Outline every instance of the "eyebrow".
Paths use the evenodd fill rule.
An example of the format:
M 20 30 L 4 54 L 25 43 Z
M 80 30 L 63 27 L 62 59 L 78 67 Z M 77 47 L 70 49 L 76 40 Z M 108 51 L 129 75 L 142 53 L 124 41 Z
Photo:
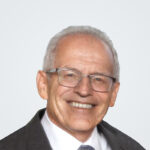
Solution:
M 111 75 L 106 73 L 100 72 L 92 72 L 94 73 L 90 73 L 86 75 L 101 75 L 109 77 L 114 77 Z M 83 73 L 79 70 L 78 69 L 67 66 L 64 66 L 59 68 L 65 68 L 69 69 L 74 70 L 83 74 L 85 73 Z
M 111 75 L 101 72 L 96 72 L 88 74 L 91 75 L 97 75 L 109 77 L 113 77 Z

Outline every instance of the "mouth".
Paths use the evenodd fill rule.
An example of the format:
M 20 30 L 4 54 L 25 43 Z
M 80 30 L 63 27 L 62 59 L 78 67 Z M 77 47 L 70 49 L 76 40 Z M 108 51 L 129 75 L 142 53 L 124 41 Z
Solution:
M 69 104 L 73 107 L 77 108 L 86 109 L 90 109 L 94 107 L 96 105 L 89 104 L 85 104 L 77 102 L 70 102 Z

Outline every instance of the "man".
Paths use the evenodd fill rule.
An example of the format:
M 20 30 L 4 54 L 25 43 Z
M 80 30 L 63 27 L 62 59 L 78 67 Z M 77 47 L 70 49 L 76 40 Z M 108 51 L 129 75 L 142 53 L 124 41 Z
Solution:
M 47 105 L 46 109 L 40 110 L 30 122 L 26 126 L 7 137 L 0 142 L 0 150 L 51 150 L 49 149 L 58 150 L 80 150 L 85 149 L 94 150 L 145 150 L 142 146 L 132 139 L 120 131 L 111 126 L 107 123 L 103 121 L 103 119 L 109 107 L 114 106 L 120 83 L 119 82 L 119 66 L 117 54 L 109 38 L 102 32 L 94 28 L 86 26 L 77 26 L 73 27 L 68 27 L 53 37 L 48 46 L 44 61 L 43 70 L 38 72 L 37 77 L 37 85 L 39 94 L 42 98 L 47 100 Z

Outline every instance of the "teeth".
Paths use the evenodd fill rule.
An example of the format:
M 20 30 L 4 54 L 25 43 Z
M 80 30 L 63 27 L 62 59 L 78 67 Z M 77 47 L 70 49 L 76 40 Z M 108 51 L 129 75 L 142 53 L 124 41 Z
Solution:
M 71 106 L 80 108 L 84 108 L 88 109 L 92 108 L 92 105 L 90 104 L 83 104 L 75 102 L 70 103 L 71 105 Z

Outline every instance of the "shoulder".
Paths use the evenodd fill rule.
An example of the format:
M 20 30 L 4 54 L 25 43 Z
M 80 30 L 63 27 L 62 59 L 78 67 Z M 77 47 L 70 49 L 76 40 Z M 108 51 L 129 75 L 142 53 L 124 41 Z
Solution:
M 111 140 L 110 141 L 110 143 L 112 139 L 116 141 L 112 141 L 115 142 L 122 147 L 122 149 L 124 148 L 126 150 L 126 149 L 131 150 L 129 149 L 134 150 L 145 150 L 139 143 L 129 136 L 116 128 L 107 123 L 108 122 L 103 121 L 98 125 L 98 129 L 101 130 L 101 131 L 104 135 L 106 138 L 107 139 Z
M 11 148 L 11 150 L 20 150 L 18 149 L 24 150 L 25 146 L 25 141 L 24 143 L 25 139 L 25 127 L 22 128 L 16 131 L 8 136 L 1 140 L 0 141 L 0 150 L 9 150 L 7 149 Z
M 29 123 L 20 129 L 16 131 L 8 136 L 1 140 L 0 141 L 0 150 L 24 150 L 29 149 L 26 147 L 32 147 L 33 143 L 39 141 L 37 142 L 41 141 L 46 139 L 42 126 L 40 121 L 45 111 L 45 109 L 39 110 Z M 41 140 L 40 137 L 44 138 Z

